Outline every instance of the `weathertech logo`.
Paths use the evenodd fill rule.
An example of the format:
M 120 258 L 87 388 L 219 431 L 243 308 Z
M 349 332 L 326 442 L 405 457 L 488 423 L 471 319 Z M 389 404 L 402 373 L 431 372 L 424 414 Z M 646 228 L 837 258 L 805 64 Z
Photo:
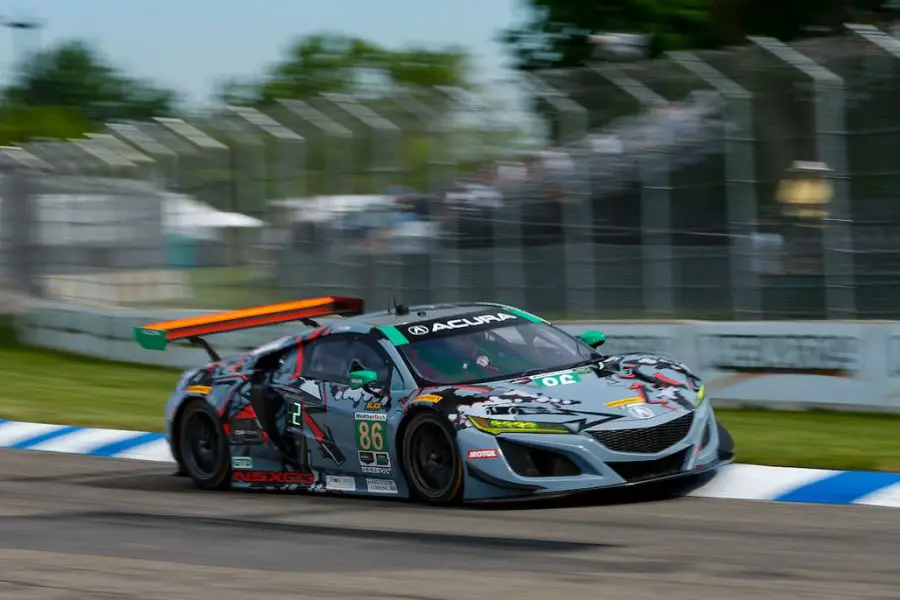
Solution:
M 505 321 L 517 319 L 516 316 L 500 312 L 495 314 L 487 314 L 449 320 L 445 322 L 436 322 L 429 325 L 423 324 L 413 325 L 406 328 L 410 335 L 419 336 L 426 335 L 443 331 L 459 329 L 495 323 L 501 323 Z
M 478 450 L 469 450 L 467 453 L 467 458 L 470 460 L 486 459 L 498 457 L 498 453 L 496 449 L 480 449 Z

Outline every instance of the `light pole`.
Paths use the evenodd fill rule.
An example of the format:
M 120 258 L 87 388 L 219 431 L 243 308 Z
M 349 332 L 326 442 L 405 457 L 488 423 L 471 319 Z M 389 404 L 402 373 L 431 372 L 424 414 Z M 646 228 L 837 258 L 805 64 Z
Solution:
M 25 43 L 25 39 L 29 32 L 39 32 L 43 25 L 38 20 L 25 18 L 15 19 L 0 18 L 0 24 L 12 31 L 13 41 L 13 59 L 16 64 L 20 64 L 23 57 L 23 48 L 27 54 L 27 48 Z M 34 39 L 38 39 L 37 33 Z

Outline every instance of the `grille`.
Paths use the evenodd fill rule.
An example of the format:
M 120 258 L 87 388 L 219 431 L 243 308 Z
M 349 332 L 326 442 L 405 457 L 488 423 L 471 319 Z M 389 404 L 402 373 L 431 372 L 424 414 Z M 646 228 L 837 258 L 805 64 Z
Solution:
M 636 429 L 597 431 L 588 432 L 590 436 L 611 450 L 621 452 L 646 453 L 656 453 L 664 450 L 684 439 L 691 427 L 694 417 L 693 412 L 658 426 Z
M 607 463 L 617 474 L 630 483 L 677 474 L 681 472 L 688 453 L 687 449 L 657 460 L 616 463 Z

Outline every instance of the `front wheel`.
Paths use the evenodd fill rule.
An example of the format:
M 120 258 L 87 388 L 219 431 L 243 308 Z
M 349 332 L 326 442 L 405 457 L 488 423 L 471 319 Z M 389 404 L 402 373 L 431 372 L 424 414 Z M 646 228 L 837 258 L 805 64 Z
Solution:
M 430 504 L 439 505 L 455 504 L 461 500 L 463 492 L 463 478 L 462 461 L 453 430 L 447 421 L 440 415 L 429 412 L 417 414 L 405 429 L 402 440 L 403 465 L 412 496 L 416 499 Z
M 229 484 L 230 464 L 228 444 L 218 416 L 209 404 L 202 400 L 194 400 L 184 409 L 179 429 L 179 451 L 184 471 L 192 480 L 197 487 L 209 490 L 226 488 Z

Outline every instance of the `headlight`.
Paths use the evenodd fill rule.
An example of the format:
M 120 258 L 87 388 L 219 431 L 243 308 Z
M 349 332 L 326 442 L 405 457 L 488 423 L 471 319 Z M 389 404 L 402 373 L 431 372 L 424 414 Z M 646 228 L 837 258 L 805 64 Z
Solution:
M 504 433 L 526 433 L 549 434 L 570 434 L 573 432 L 562 424 L 554 423 L 543 423 L 531 421 L 516 421 L 469 416 L 468 419 L 477 429 L 492 435 L 498 435 Z
M 706 397 L 706 393 L 705 386 L 701 385 L 701 386 L 696 393 L 696 406 L 699 407 L 704 401 Z

